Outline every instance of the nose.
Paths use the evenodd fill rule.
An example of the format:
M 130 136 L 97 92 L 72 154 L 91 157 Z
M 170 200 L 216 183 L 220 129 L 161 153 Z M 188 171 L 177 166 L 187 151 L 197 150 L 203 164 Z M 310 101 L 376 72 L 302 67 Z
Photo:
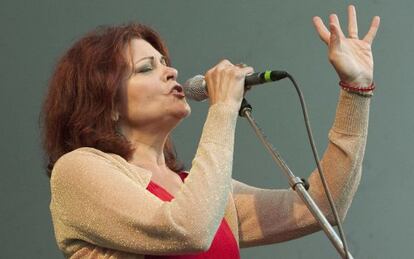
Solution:
M 167 81 L 170 80 L 177 80 L 178 75 L 178 71 L 175 68 L 167 66 L 165 67 L 166 71 L 165 73 Z

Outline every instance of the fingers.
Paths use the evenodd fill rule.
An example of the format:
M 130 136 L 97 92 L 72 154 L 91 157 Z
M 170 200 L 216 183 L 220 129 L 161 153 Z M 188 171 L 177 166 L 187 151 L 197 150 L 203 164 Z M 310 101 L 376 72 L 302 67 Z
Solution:
M 242 99 L 244 91 L 244 80 L 247 75 L 254 72 L 253 68 L 244 64 L 239 64 L 233 65 L 230 61 L 226 60 L 222 60 L 215 66 L 208 71 L 205 75 L 205 79 L 207 84 L 210 104 L 221 102 L 228 103 L 237 103 L 239 106 Z
M 339 39 L 345 37 L 342 31 L 339 21 L 338 17 L 336 14 L 332 14 L 329 16 L 330 28 L 331 34 L 333 34 Z M 332 35 L 331 36 L 332 39 Z
M 254 72 L 253 68 L 242 63 L 234 65 L 229 61 L 229 60 L 225 59 L 221 61 L 217 64 L 217 65 L 210 69 L 207 73 L 212 74 L 212 73 L 227 74 L 233 74 L 236 78 L 240 78 L 246 76 L 246 75 Z
M 339 22 L 339 20 L 336 14 L 331 14 L 329 17 L 329 30 L 327 29 L 322 20 L 320 17 L 316 16 L 313 19 L 313 23 L 320 37 L 325 43 L 329 45 L 331 41 L 332 42 L 338 42 L 341 38 L 345 37 L 341 29 Z
M 345 37 L 341 29 L 339 24 L 339 20 L 336 14 L 331 14 L 329 17 L 330 24 L 329 25 L 330 35 L 329 46 L 339 46 L 341 39 Z
M 329 27 L 331 34 L 330 41 L 330 45 L 339 44 L 341 36 L 340 38 L 340 36 L 341 32 L 339 28 L 338 28 L 336 24 L 332 23 L 330 23 L 330 27 Z
M 317 16 L 316 16 L 314 17 L 313 18 L 313 22 L 314 26 L 318 33 L 321 40 L 325 42 L 327 44 L 329 44 L 330 34 L 329 30 L 326 27 L 323 22 L 321 18 Z
M 337 14 L 331 14 L 329 17 L 329 31 L 325 26 L 321 18 L 317 16 L 313 17 L 313 23 L 318 33 L 320 38 L 327 44 L 332 40 L 337 41 L 345 37 L 341 28 Z M 356 10 L 354 5 L 348 5 L 348 30 L 349 38 L 354 39 L 358 39 L 358 26 L 357 19 Z M 364 41 L 371 45 L 374 39 L 380 24 L 380 16 L 375 16 L 372 21 L 370 28 L 368 32 L 365 36 L 363 40 Z
M 379 16 L 375 16 L 372 21 L 371 24 L 369 31 L 368 31 L 363 40 L 364 41 L 371 45 L 375 37 L 379 27 L 380 23 L 380 18 Z
M 246 64 L 244 63 L 239 63 L 234 66 L 241 68 L 242 68 L 241 72 L 242 72 L 244 76 L 246 76 L 250 74 L 254 73 L 254 69 Z
M 358 39 L 358 29 L 356 12 L 355 8 L 353 5 L 349 5 L 348 8 L 348 29 L 349 37 L 354 39 Z
M 337 41 L 345 37 L 342 31 L 337 14 L 331 14 L 329 17 L 329 31 L 326 27 L 320 17 L 317 16 L 313 18 L 313 22 L 316 29 L 321 39 L 327 44 L 332 40 Z M 349 20 L 348 28 L 351 38 L 358 38 L 358 32 L 357 25 L 356 14 L 354 6 L 351 6 L 348 8 Z
M 243 67 L 242 70 L 244 77 L 247 75 L 253 74 L 254 72 L 254 68 L 250 66 L 245 66 L 247 67 Z
M 232 66 L 234 65 L 229 61 L 230 60 L 225 59 L 221 60 L 214 68 L 213 66 L 213 70 L 215 68 L 222 68 Z

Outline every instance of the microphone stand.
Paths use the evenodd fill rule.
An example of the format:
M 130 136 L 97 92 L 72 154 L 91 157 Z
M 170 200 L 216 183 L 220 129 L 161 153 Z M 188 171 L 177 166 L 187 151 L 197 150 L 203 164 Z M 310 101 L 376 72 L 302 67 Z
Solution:
M 295 176 L 281 157 L 278 153 L 272 146 L 269 142 L 266 137 L 258 126 L 251 114 L 252 108 L 245 98 L 244 98 L 242 102 L 241 107 L 239 111 L 239 116 L 246 118 L 263 144 L 274 160 L 288 178 L 289 184 L 293 190 L 295 190 L 299 196 L 301 198 L 312 214 L 319 223 L 325 233 L 341 256 L 342 258 L 346 258 L 353 259 L 353 257 L 349 251 L 346 255 L 343 244 L 341 240 L 322 212 L 318 207 L 307 191 L 309 185 L 303 180 Z

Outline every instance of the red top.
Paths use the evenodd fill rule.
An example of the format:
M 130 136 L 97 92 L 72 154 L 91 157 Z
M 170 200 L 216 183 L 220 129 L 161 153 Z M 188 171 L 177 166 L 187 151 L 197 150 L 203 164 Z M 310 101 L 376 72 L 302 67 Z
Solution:
M 208 251 L 196 254 L 176 255 L 159 256 L 151 255 L 146 255 L 145 258 L 150 259 L 155 259 L 159 258 L 166 259 L 204 259 L 217 258 L 236 259 L 240 259 L 239 249 L 237 243 L 231 230 L 224 217 L 220 225 L 212 243 Z M 163 188 L 155 183 L 151 181 L 147 187 L 148 192 L 149 191 L 159 198 L 164 201 L 171 201 L 174 197 L 170 194 Z M 185 172 L 180 172 L 179 175 L 183 182 L 188 174 Z

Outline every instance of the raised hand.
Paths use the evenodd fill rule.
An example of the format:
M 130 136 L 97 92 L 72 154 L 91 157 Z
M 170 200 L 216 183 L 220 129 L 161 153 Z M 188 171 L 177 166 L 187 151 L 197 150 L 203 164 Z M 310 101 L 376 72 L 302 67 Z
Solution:
M 362 40 L 358 38 L 358 28 L 355 7 L 351 4 L 348 8 L 348 37 L 346 37 L 342 31 L 337 14 L 331 14 L 329 17 L 329 31 L 325 26 L 321 18 L 317 16 L 313 18 L 314 25 L 320 37 L 328 46 L 328 54 L 329 60 L 337 72 L 341 81 L 348 83 L 356 83 L 361 86 L 369 86 L 373 80 L 373 66 L 374 68 L 371 46 L 374 39 L 380 23 L 380 20 L 379 16 L 375 16 L 372 20 L 369 30 Z

